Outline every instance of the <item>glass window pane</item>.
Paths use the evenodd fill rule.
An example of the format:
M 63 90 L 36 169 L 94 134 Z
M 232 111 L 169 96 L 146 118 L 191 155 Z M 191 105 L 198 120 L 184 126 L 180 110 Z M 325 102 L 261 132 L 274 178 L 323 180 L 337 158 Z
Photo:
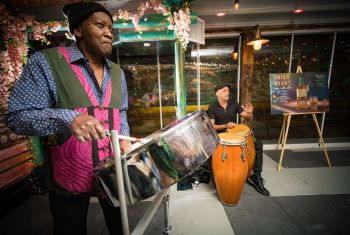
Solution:
M 119 54 L 119 61 L 121 66 L 125 73 L 126 77 L 129 99 L 128 121 L 130 128 L 130 134 L 134 136 L 140 136 L 142 137 L 152 133 L 160 129 L 158 93 L 158 81 L 157 58 L 157 42 L 129 42 L 125 43 L 120 43 L 113 53 L 113 58 L 116 58 Z
M 219 83 L 226 83 L 231 85 L 231 96 L 236 100 L 237 92 L 237 79 L 238 53 L 234 58 L 233 54 L 234 50 L 237 51 L 238 38 L 217 38 L 213 39 L 206 39 L 205 45 L 201 45 L 200 50 L 200 60 L 201 64 L 200 69 L 200 78 L 201 76 L 200 89 L 201 105 L 208 105 L 216 100 L 216 96 L 214 92 L 215 86 Z M 194 51 L 191 56 L 194 59 L 196 55 Z
M 197 86 L 198 82 L 197 75 L 197 44 L 195 43 L 190 43 L 187 48 L 186 52 L 185 53 L 185 65 L 186 87 L 186 91 L 187 89 L 186 96 L 187 110 L 196 110 L 198 101 L 198 91 Z
M 263 45 L 260 51 L 254 51 L 254 65 L 252 101 L 254 108 L 254 119 L 252 123 L 254 133 L 261 138 L 278 138 L 279 133 L 281 126 L 281 122 L 282 118 L 281 115 L 271 115 L 270 100 L 270 96 L 269 73 L 288 73 L 289 65 L 291 36 L 286 36 L 279 36 L 263 37 L 270 40 L 268 44 Z
M 175 60 L 174 47 L 174 41 L 159 41 L 159 50 L 160 68 L 160 72 L 162 92 L 162 107 L 163 127 L 167 126 L 172 122 L 176 120 L 176 108 L 175 110 L 176 105 L 175 82 L 175 69 L 174 65 L 175 63 L 174 58 Z
M 292 59 L 292 65 L 291 72 L 295 73 L 299 64 L 302 68 L 302 72 L 328 72 L 331 54 L 333 39 L 333 34 L 317 34 L 313 35 L 295 35 Z
M 324 72 L 328 74 L 333 40 L 333 34 L 312 34 L 308 35 L 295 35 L 294 41 L 294 45 L 292 58 L 292 67 L 291 72 L 295 73 L 298 65 L 300 65 L 303 73 L 308 72 Z M 290 126 L 290 130 L 288 135 L 292 138 L 317 138 L 318 134 L 313 120 L 311 115 L 297 115 L 292 118 Z M 321 119 L 322 115 L 317 115 L 318 121 L 321 127 Z
M 325 116 L 324 133 L 324 137 L 349 137 L 350 129 L 349 121 L 350 119 L 350 50 L 350 33 L 339 33 L 337 36 L 335 49 L 332 69 L 332 73 L 329 92 L 330 110 Z

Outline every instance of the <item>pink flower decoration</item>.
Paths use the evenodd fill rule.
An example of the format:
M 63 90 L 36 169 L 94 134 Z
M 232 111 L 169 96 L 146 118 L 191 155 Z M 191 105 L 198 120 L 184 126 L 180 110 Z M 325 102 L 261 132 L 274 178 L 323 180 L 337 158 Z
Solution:
M 25 31 L 28 27 L 32 27 L 33 30 L 32 37 L 37 40 L 47 41 L 46 40 L 45 34 L 49 32 L 49 29 L 54 32 L 58 30 L 61 26 L 61 23 L 57 22 L 42 23 L 36 22 L 34 16 L 20 14 L 15 17 L 8 12 L 3 3 L 0 3 L 0 20 L 4 35 L 4 39 L 6 47 L 6 51 L 0 51 L 0 89 L 2 96 L 0 100 L 0 108 L 7 108 L 7 103 L 11 88 L 15 83 L 21 74 L 22 73 L 23 65 L 26 61 L 28 51 L 27 38 L 27 32 Z

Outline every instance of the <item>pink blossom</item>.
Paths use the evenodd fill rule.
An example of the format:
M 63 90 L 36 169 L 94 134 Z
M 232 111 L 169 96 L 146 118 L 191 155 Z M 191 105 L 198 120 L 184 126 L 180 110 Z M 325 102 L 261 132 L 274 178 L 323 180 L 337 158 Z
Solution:
M 23 31 L 25 30 L 27 26 L 25 22 L 18 18 L 14 21 L 14 24 L 17 30 Z
M 140 19 L 138 14 L 134 14 L 132 17 L 132 21 L 135 26 L 139 25 L 138 24 Z
M 161 3 L 161 1 L 159 0 L 150 0 L 150 2 L 153 7 L 154 8 L 160 5 Z
M 27 25 L 27 26 L 31 27 L 33 24 L 35 17 L 32 15 L 23 15 L 23 18 Z
M 61 23 L 56 21 L 52 22 L 51 21 L 50 28 L 52 32 L 57 32 L 61 27 Z
M 128 20 L 130 15 L 128 11 L 126 9 L 125 11 L 120 9 L 119 9 L 119 14 L 118 18 L 121 19 Z
M 44 33 L 44 34 L 48 32 L 49 28 L 50 27 L 46 24 L 42 24 L 40 25 L 41 27 L 42 33 Z
M 146 5 L 143 3 L 141 3 L 138 9 L 140 10 L 138 11 L 146 11 L 147 9 Z

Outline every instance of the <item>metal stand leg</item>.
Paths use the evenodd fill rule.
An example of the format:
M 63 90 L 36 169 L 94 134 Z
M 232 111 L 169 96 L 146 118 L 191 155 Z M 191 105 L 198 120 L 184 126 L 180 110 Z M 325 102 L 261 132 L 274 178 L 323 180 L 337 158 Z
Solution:
M 144 234 L 145 230 L 146 232 L 147 227 L 151 221 L 162 202 L 163 198 L 167 196 L 168 192 L 169 189 L 165 189 L 160 193 L 158 194 L 152 203 L 144 214 L 142 218 L 141 218 L 136 226 L 132 232 L 132 235 L 137 235 Z
M 128 198 L 129 200 L 129 204 L 133 204 L 134 203 L 132 193 L 130 182 L 128 171 L 127 164 L 127 160 L 124 158 L 123 160 L 122 158 L 123 175 L 125 180 L 125 184 L 127 191 Z
M 169 215 L 169 203 L 170 197 L 169 193 L 170 193 L 169 191 L 168 193 L 163 199 L 164 215 L 164 220 L 165 226 L 163 230 L 163 234 L 170 234 L 170 232 L 172 228 L 173 227 L 169 225 L 169 219 L 168 221 Z
M 123 174 L 121 158 L 120 151 L 118 133 L 118 131 L 114 130 L 112 131 L 111 132 L 112 144 L 114 152 L 115 168 L 117 180 L 118 194 L 119 199 L 121 216 L 123 229 L 123 233 L 124 235 L 128 235 L 130 234 L 129 230 L 129 226 L 127 212 L 127 208 L 125 195 L 124 186 Z
M 124 185 L 124 179 L 123 175 L 124 173 L 126 186 L 128 192 L 128 196 L 131 204 L 133 203 L 133 199 L 128 175 L 126 159 L 122 159 L 120 153 L 119 139 L 117 131 L 113 130 L 111 133 L 111 137 L 114 155 L 115 165 L 115 169 L 117 181 L 118 193 L 120 208 L 123 230 L 123 235 L 130 235 L 127 211 L 126 199 Z M 158 194 L 152 203 L 138 223 L 135 228 L 132 232 L 132 235 L 136 235 L 143 234 L 154 216 L 162 201 L 164 206 L 164 211 L 165 227 L 163 230 L 163 234 L 170 234 L 171 227 L 168 223 L 169 211 L 169 189 L 165 189 L 160 193 Z

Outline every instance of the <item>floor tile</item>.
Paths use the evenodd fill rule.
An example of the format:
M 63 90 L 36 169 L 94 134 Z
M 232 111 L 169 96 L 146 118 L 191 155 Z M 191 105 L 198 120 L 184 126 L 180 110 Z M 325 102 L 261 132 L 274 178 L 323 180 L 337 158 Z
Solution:
M 278 163 L 269 157 L 268 155 L 264 154 L 263 155 L 263 171 L 266 170 L 273 169 L 277 169 Z
M 321 192 L 316 189 L 312 187 L 287 169 L 282 169 L 278 172 L 276 168 L 272 170 L 267 170 L 263 171 L 263 177 L 265 180 L 265 186 L 270 192 L 271 196 L 280 196 L 301 195 L 311 195 L 320 194 Z
M 248 235 L 257 234 L 261 235 L 286 234 L 291 235 L 300 234 L 301 232 L 300 228 L 291 221 L 287 214 L 277 205 L 272 197 L 242 197 L 237 207 L 229 207 L 225 206 L 225 210 L 236 234 L 243 235 Z
M 324 167 L 322 168 L 301 168 L 289 169 L 290 172 L 310 186 L 315 190 L 320 192 L 323 194 L 350 194 L 350 188 L 349 177 L 343 177 L 349 174 L 344 172 L 350 171 L 350 167 L 342 167 L 343 173 L 336 169 L 338 167 Z
M 349 234 L 348 224 L 350 216 L 350 194 L 346 195 L 319 195 L 309 196 L 287 197 L 276 197 L 275 200 L 278 204 L 288 215 L 295 224 L 303 230 L 303 234 L 313 235 L 324 234 Z
M 170 222 L 173 227 L 171 234 L 178 235 L 176 234 L 201 235 L 211 235 L 215 234 L 226 235 L 230 235 L 234 234 L 232 228 L 222 205 L 217 199 L 208 199 L 202 198 L 197 200 L 179 200 L 171 201 L 170 206 Z

